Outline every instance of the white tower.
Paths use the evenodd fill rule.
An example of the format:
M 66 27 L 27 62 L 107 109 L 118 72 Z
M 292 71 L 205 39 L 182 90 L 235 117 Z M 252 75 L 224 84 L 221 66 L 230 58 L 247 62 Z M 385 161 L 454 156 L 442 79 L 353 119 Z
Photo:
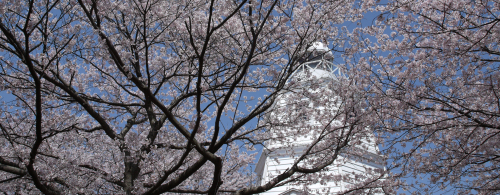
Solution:
M 264 185 L 277 175 L 290 169 L 297 160 L 311 144 L 317 135 L 312 134 L 310 135 L 284 138 L 293 143 L 291 147 L 285 148 L 281 142 L 266 142 L 265 148 L 261 155 L 255 170 L 259 178 L 258 185 Z M 297 70 L 293 74 L 291 79 L 300 80 L 305 77 L 316 79 L 331 79 L 335 82 L 341 77 L 345 78 L 339 66 L 333 64 L 333 55 L 329 48 L 320 42 L 316 42 L 306 50 L 305 57 L 299 60 L 301 64 Z M 373 134 L 371 134 L 362 139 L 361 148 L 364 148 L 363 155 L 364 158 L 353 160 L 349 160 L 349 158 L 342 154 L 338 156 L 337 160 L 324 170 L 325 175 L 338 175 L 338 176 L 356 173 L 361 175 L 371 170 L 380 169 L 384 169 L 382 158 L 378 154 L 378 148 L 375 144 Z M 341 191 L 347 190 L 352 183 L 345 182 L 340 179 L 336 180 L 334 179 L 327 182 L 322 182 L 306 185 L 296 184 L 290 183 L 276 187 L 260 195 L 288 195 L 303 194 L 304 186 L 316 194 L 334 194 Z M 282 98 L 277 101 L 276 106 L 287 106 L 285 101 L 292 99 L 293 93 L 283 94 L 288 98 Z M 320 110 L 317 112 L 328 112 L 337 109 L 334 105 L 333 108 L 317 107 L 305 104 L 312 109 Z M 315 124 L 315 119 L 304 116 L 308 124 Z M 278 130 L 276 128 L 269 131 L 287 131 L 285 127 Z M 272 113 L 269 115 L 278 116 L 281 113 Z M 303 86 L 307 88 L 309 83 L 304 82 Z M 334 99 L 337 97 L 324 97 Z M 281 117 L 273 117 L 275 120 Z M 285 133 L 286 137 L 291 135 Z M 313 129 L 306 130 L 313 132 Z

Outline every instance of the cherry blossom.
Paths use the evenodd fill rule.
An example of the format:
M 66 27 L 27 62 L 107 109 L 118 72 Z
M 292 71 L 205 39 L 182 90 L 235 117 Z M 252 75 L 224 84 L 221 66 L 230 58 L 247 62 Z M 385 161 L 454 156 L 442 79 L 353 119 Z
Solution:
M 498 50 L 499 36 L 499 1 L 449 1 L 445 0 L 423 1 L 394 0 L 376 9 L 380 14 L 371 26 L 356 28 L 351 33 L 350 46 L 353 53 L 360 51 L 365 53 L 358 55 L 351 55 L 351 65 L 356 73 L 350 79 L 358 80 L 358 84 L 365 89 L 369 109 L 376 113 L 369 122 L 379 135 L 384 135 L 385 153 L 392 157 L 394 173 L 404 178 L 413 177 L 414 184 L 408 184 L 404 189 L 414 188 L 430 194 L 435 190 L 450 190 L 456 193 L 472 193 L 493 194 L 498 193 L 500 184 L 499 173 L 499 158 L 500 135 L 498 119 L 499 105 L 499 72 L 498 68 L 499 54 Z
M 166 193 L 211 194 L 222 193 L 255 194 L 286 183 L 307 183 L 342 179 L 356 183 L 350 191 L 369 192 L 382 186 L 389 186 L 390 181 L 384 171 L 376 171 L 368 176 L 355 175 L 343 177 L 339 175 L 321 175 L 326 168 L 341 154 L 355 158 L 363 155 L 361 143 L 372 131 L 365 119 L 374 115 L 362 98 L 363 87 L 346 78 L 339 81 L 312 80 L 317 89 L 314 93 L 301 88 L 300 82 L 289 81 L 306 49 L 316 41 L 330 43 L 333 50 L 343 47 L 345 30 L 339 29 L 337 24 L 360 19 L 369 8 L 375 5 L 375 1 L 291 1 L 265 0 L 261 1 L 137 0 L 118 1 L 114 0 L 31 0 L 17 1 L 5 0 L 0 3 L 0 86 L 4 97 L 0 106 L 0 141 L 0 190 L 6 193 L 34 194 L 159 194 Z M 310 131 L 282 131 L 285 136 L 312 133 L 316 141 L 298 161 L 305 162 L 308 166 L 296 166 L 265 185 L 256 185 L 253 167 L 257 153 L 256 149 L 266 141 L 278 141 L 290 146 L 294 141 L 271 136 L 269 130 L 276 125 L 283 129 L 292 124 L 298 130 L 310 129 Z M 291 91 L 298 95 L 289 99 L 299 100 L 303 97 L 325 107 L 342 104 L 335 112 L 327 113 L 305 107 L 301 109 L 277 107 L 275 101 Z M 320 127 L 297 121 L 269 121 L 272 112 L 277 109 L 293 117 L 307 115 L 321 121 Z

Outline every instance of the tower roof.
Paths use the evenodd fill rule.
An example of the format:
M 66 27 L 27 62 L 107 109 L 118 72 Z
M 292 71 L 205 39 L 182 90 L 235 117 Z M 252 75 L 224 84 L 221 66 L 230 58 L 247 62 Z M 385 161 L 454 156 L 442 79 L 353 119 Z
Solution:
M 308 48 L 307 51 L 310 52 L 316 51 L 325 52 L 325 53 L 330 51 L 331 50 L 322 43 L 320 42 L 314 42 L 313 45 Z

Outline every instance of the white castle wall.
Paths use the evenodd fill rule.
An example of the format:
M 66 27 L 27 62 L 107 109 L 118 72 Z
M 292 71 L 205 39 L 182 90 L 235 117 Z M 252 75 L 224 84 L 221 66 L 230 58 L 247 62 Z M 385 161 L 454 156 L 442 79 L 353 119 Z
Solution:
M 256 167 L 256 171 L 260 179 L 257 184 L 263 185 L 268 182 L 273 178 L 291 168 L 297 158 L 302 154 L 298 151 L 305 150 L 305 147 L 293 148 L 297 151 L 295 156 L 291 157 L 283 154 L 285 151 L 274 151 L 271 153 L 263 152 Z M 347 175 L 354 173 L 361 174 L 365 173 L 367 169 L 383 169 L 382 160 L 376 153 L 367 152 L 367 160 L 370 156 L 373 160 L 357 161 L 349 160 L 342 156 L 339 156 L 337 161 L 333 161 L 335 162 L 327 168 L 327 174 L 340 175 L 340 174 Z M 313 191 L 320 191 L 313 194 L 334 194 L 346 190 L 351 183 L 345 182 L 340 180 L 338 181 L 332 181 L 321 184 L 318 183 L 306 186 Z M 264 193 L 260 195 L 278 195 L 293 189 L 301 190 L 305 186 L 289 185 L 279 186 Z

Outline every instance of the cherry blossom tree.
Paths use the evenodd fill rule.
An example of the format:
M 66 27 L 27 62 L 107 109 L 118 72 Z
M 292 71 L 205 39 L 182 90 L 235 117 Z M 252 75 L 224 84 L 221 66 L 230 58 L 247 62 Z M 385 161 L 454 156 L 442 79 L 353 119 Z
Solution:
M 351 39 L 348 51 L 352 57 L 363 52 L 364 57 L 350 59 L 357 72 L 353 78 L 372 95 L 367 95 L 371 110 L 376 113 L 371 120 L 372 126 L 379 134 L 385 136 L 386 153 L 392 157 L 394 171 L 399 169 L 401 177 L 413 176 L 416 185 L 407 185 L 405 189 L 416 188 L 417 192 L 431 193 L 435 190 L 448 190 L 458 193 L 471 193 L 494 194 L 500 192 L 500 128 L 499 117 L 500 107 L 499 90 L 500 80 L 499 63 L 500 1 L 440 0 L 430 1 L 410 0 L 394 0 L 383 6 L 372 7 L 372 11 L 383 13 L 368 27 L 354 29 L 350 34 Z
M 373 115 L 366 109 L 367 103 L 361 98 L 362 88 L 357 87 L 351 79 L 331 80 L 310 80 L 310 86 L 316 86 L 313 93 L 298 82 L 288 82 L 308 46 L 317 41 L 332 43 L 332 48 L 341 48 L 345 41 L 336 24 L 360 19 L 367 7 L 374 6 L 372 0 L 363 3 L 352 0 L 322 1 L 236 0 L 232 1 L 164 0 L 1 0 L 0 5 L 0 85 L 3 97 L 0 110 L 0 191 L 6 193 L 43 194 L 155 194 L 170 193 L 207 194 L 225 193 L 250 194 L 262 192 L 282 184 L 293 182 L 304 184 L 321 181 L 344 179 L 360 183 L 350 191 L 375 189 L 389 180 L 380 180 L 385 174 L 380 171 L 372 177 L 346 177 L 322 175 L 322 171 L 341 154 L 362 157 L 362 150 L 358 143 L 371 132 L 364 121 Z M 315 141 L 293 167 L 262 186 L 256 185 L 253 170 L 256 152 L 254 146 L 276 139 L 268 131 L 271 127 L 291 125 L 298 131 L 286 131 L 294 135 L 315 131 Z M 272 105 L 285 93 L 295 93 L 321 105 L 341 104 L 335 112 L 324 114 L 310 109 L 280 108 Z M 287 113 L 292 117 L 321 115 L 321 125 L 312 126 L 296 120 L 286 122 L 269 121 L 269 113 L 277 110 Z M 479 113 L 469 113 L 490 125 Z M 288 96 L 291 103 L 300 104 L 295 96 Z M 447 112 L 450 108 L 444 107 L 433 112 Z M 486 47 L 483 51 L 494 52 L 494 47 Z M 495 86 L 484 83 L 483 90 Z M 338 98 L 319 98 L 320 94 Z M 300 166 L 299 162 L 307 162 L 308 166 Z

